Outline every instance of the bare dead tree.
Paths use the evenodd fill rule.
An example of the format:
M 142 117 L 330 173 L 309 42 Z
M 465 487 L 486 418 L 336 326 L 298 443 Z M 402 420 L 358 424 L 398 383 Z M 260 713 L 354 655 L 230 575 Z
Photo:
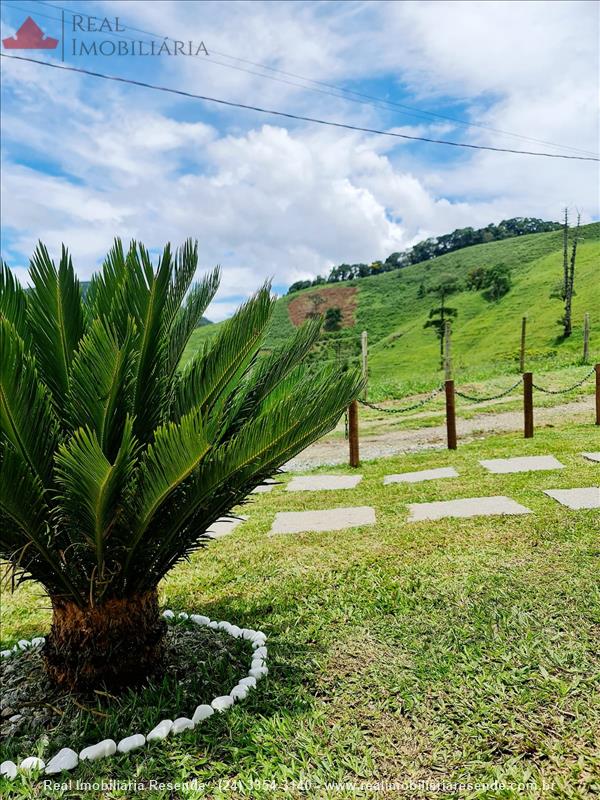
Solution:
M 564 213 L 563 236 L 563 280 L 562 297 L 563 301 L 566 299 L 568 283 L 569 268 L 568 261 L 568 208 L 565 206 Z
M 578 234 L 580 226 L 580 213 L 578 213 L 576 226 L 572 244 L 570 261 L 567 266 L 564 305 L 565 310 L 563 324 L 563 332 L 564 338 L 568 338 L 572 332 L 572 300 L 574 292 L 574 288 L 576 261 L 577 247 L 579 238 Z

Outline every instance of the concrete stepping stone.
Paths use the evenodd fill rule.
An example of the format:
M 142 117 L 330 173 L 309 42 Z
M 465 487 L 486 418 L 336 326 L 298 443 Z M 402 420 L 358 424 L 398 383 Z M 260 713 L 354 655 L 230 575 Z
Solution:
M 409 522 L 428 520 L 436 520 L 448 517 L 460 517 L 465 518 L 479 516 L 516 515 L 533 513 L 527 508 L 506 496 L 494 496 L 489 497 L 468 498 L 426 503 L 409 504 Z
M 452 467 L 445 467 L 443 468 L 431 469 L 388 475 L 384 476 L 384 485 L 399 483 L 414 483 L 438 479 L 458 477 L 458 472 Z
M 584 458 L 591 461 L 600 463 L 600 452 L 584 452 L 582 454 Z
M 271 492 L 273 488 L 277 485 L 276 481 L 272 479 L 267 479 L 264 483 L 260 485 L 253 489 L 251 493 L 253 494 L 266 493 Z
M 600 487 L 589 487 L 585 488 L 560 489 L 552 490 L 544 490 L 544 493 L 556 500 L 562 505 L 575 510 L 600 508 Z
M 502 459 L 482 460 L 478 462 L 490 472 L 500 474 L 560 469 L 566 466 L 561 463 L 553 456 L 528 456 L 526 457 L 517 457 Z
M 280 512 L 276 515 L 269 535 L 307 532 L 312 531 L 331 531 L 376 524 L 375 510 L 371 507 L 346 507 L 326 510 L 295 512 Z
M 355 488 L 362 479 L 362 475 L 315 475 L 313 476 L 296 476 L 289 482 L 286 488 L 287 491 L 309 491 L 340 490 Z
M 206 533 L 213 539 L 219 539 L 229 534 L 240 524 L 248 518 L 245 516 L 241 516 L 238 518 L 233 519 L 227 518 L 222 518 L 213 523 Z

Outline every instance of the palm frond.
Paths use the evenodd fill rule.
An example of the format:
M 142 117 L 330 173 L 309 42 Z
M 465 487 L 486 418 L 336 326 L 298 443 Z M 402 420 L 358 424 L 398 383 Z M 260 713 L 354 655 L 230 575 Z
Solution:
M 196 409 L 182 418 L 178 424 L 170 422 L 158 428 L 155 432 L 153 443 L 149 446 L 141 459 L 135 491 L 136 496 L 134 529 L 129 545 L 130 549 L 126 563 L 130 562 L 138 544 L 144 535 L 155 515 L 165 501 L 198 467 L 210 449 L 210 445 L 205 436 L 200 410 Z
M 201 281 L 192 288 L 188 296 L 184 307 L 179 310 L 174 319 L 169 336 L 168 369 L 169 375 L 173 376 L 178 367 L 185 348 L 193 331 L 197 326 L 216 292 L 220 281 L 220 271 L 217 267 Z
M 193 359 L 190 365 L 186 368 L 176 389 L 174 404 L 174 416 L 179 418 L 197 406 L 201 406 L 205 414 L 211 414 L 219 399 L 221 407 L 229 392 L 249 365 L 255 358 L 271 316 L 274 302 L 270 294 L 270 287 L 266 285 L 238 311 L 223 327 L 221 331 L 209 345 Z
M 26 351 L 24 343 L 13 324 L 8 319 L 0 319 L 0 360 L 2 367 L 0 374 L 0 428 L 4 436 L 21 456 L 34 476 L 38 477 L 44 486 L 50 486 L 53 454 L 58 442 L 58 422 L 53 409 L 49 392 L 39 379 L 34 358 Z
M 92 323 L 88 333 L 84 336 L 73 361 L 69 400 L 70 422 L 72 429 L 86 427 L 95 432 L 101 448 L 109 460 L 113 459 L 121 443 L 126 418 L 133 410 L 133 391 L 134 325 L 133 320 L 129 318 L 123 341 L 119 342 L 115 331 L 109 328 L 106 320 L 99 318 Z
M 28 297 L 28 311 L 29 325 L 33 339 L 38 369 L 43 380 L 50 390 L 56 407 L 62 412 L 68 394 L 71 362 L 84 331 L 84 322 L 80 286 L 74 272 L 70 257 L 63 245 L 58 271 L 52 261 L 45 246 L 40 241 L 32 258 L 30 272 L 33 288 Z
M 113 464 L 107 459 L 95 431 L 84 428 L 78 429 L 67 442 L 60 445 L 56 458 L 56 479 L 60 492 L 57 498 L 61 503 L 62 522 L 78 531 L 94 551 L 99 580 L 103 577 L 105 543 L 122 510 L 124 494 L 136 463 L 136 444 L 132 431 L 132 419 L 127 417 L 122 433 L 122 440 Z
M 6 263 L 0 258 L 0 314 L 13 324 L 17 332 L 28 348 L 32 345 L 31 333 L 27 325 L 27 297 L 26 293 Z
M 121 291 L 127 276 L 127 262 L 131 259 L 136 247 L 136 243 L 132 241 L 129 252 L 126 257 L 121 239 L 116 238 L 112 247 L 103 263 L 101 272 L 92 276 L 86 297 L 86 304 L 90 311 L 90 316 L 114 322 L 113 315 L 116 299 Z
M 165 319 L 166 327 L 169 328 L 179 311 L 186 295 L 191 286 L 198 264 L 198 244 L 189 238 L 175 251 L 168 298 L 165 308 Z
M 141 441 L 150 441 L 153 431 L 165 418 L 165 402 L 167 387 L 165 360 L 168 344 L 165 334 L 165 307 L 168 301 L 172 267 L 170 246 L 165 247 L 155 273 L 148 251 L 143 246 L 138 245 L 135 258 L 130 261 L 122 295 L 119 301 L 121 305 L 120 317 L 127 313 L 133 315 L 138 333 L 136 345 L 137 357 L 134 369 L 134 387 L 133 412 L 135 417 L 134 432 Z
M 347 405 L 361 392 L 363 381 L 358 372 L 342 372 L 336 368 L 325 368 L 303 384 L 302 389 L 286 396 L 269 412 L 246 424 L 235 437 L 212 453 L 211 458 L 203 461 L 180 491 L 174 494 L 163 514 L 157 519 L 154 527 L 160 539 L 158 552 L 152 554 L 152 567 L 157 574 L 169 568 L 163 562 L 176 552 L 183 554 L 194 549 L 204 532 L 227 508 L 231 508 L 280 466 L 299 452 L 309 443 L 334 427 Z
M 290 340 L 259 360 L 256 365 L 245 374 L 227 412 L 227 423 L 224 427 L 224 436 L 230 437 L 249 419 L 257 416 L 260 406 L 267 397 L 275 392 L 294 373 L 300 371 L 306 377 L 307 371 L 302 363 L 318 339 L 321 331 L 321 320 L 310 320 L 299 328 Z M 299 380 L 296 376 L 285 390 L 289 392 L 292 387 L 297 388 Z
M 0 557 L 8 559 L 13 566 L 32 575 L 52 591 L 73 594 L 77 591 L 61 562 L 60 546 L 49 525 L 51 510 L 47 502 L 43 486 L 38 476 L 30 470 L 25 458 L 5 439 L 0 446 L 1 455 L 0 472 Z

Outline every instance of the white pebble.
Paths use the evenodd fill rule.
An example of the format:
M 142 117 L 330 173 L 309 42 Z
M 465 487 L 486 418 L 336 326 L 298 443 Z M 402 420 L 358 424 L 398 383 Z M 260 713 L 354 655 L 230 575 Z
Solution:
M 23 639 L 18 641 L 18 647 L 20 650 L 24 650 L 30 647 L 31 643 L 29 640 L 25 640 Z
M 197 707 L 192 717 L 192 721 L 195 726 L 199 722 L 209 717 L 214 714 L 214 710 L 211 705 L 203 704 Z
M 116 752 L 117 746 L 115 741 L 111 739 L 107 739 L 101 741 L 82 750 L 79 755 L 79 759 L 82 761 L 87 760 L 92 761 L 111 756 Z
M 251 688 L 247 685 L 241 685 L 239 684 L 234 687 L 230 693 L 230 695 L 234 700 L 239 699 L 245 699 L 249 692 Z
M 249 629 L 246 628 L 242 629 L 242 634 L 243 638 L 248 640 L 252 640 L 256 633 L 256 631 L 252 629 Z
M 221 696 L 214 699 L 211 704 L 216 711 L 222 712 L 233 705 L 233 698 L 229 695 Z
M 187 620 L 189 619 L 189 615 L 185 612 L 181 612 L 177 615 L 179 619 L 183 620 Z
M 11 650 L 4 650 L 0 652 L 0 657 L 5 658 L 11 656 L 13 651 Z
M 219 627 L 219 623 L 215 621 L 211 621 L 208 625 L 209 628 L 214 629 L 218 629 Z
M 218 628 L 223 631 L 228 632 L 230 631 L 232 627 L 231 623 L 230 623 L 226 621 L 220 621 L 218 624 Z
M 255 687 L 257 682 L 256 677 L 252 676 L 247 676 L 249 677 L 245 677 L 239 681 L 238 685 L 245 685 L 251 687 Z
M 11 779 L 15 778 L 17 774 L 17 767 L 15 763 L 9 760 L 5 760 L 0 765 L 0 775 L 3 775 L 8 778 Z
M 36 647 L 40 647 L 44 645 L 45 643 L 45 638 L 43 637 L 34 637 L 31 641 L 31 645 Z
M 141 734 L 135 734 L 124 738 L 118 743 L 117 750 L 122 753 L 125 753 L 143 746 L 145 744 L 146 740 L 145 736 Z
M 167 619 L 173 619 L 175 615 L 173 611 L 168 609 L 163 612 L 162 616 Z
M 172 731 L 173 734 L 177 734 L 186 730 L 194 729 L 194 723 L 191 719 L 184 717 L 180 717 L 173 722 Z
M 266 666 L 263 658 L 259 658 L 257 659 L 253 659 L 252 663 L 251 664 L 251 669 L 261 668 L 262 667 Z
M 229 631 L 230 635 L 236 638 L 240 638 L 242 635 L 242 629 L 235 625 L 232 625 Z
M 76 752 L 69 748 L 62 748 L 49 762 L 46 767 L 45 772 L 48 775 L 60 773 L 64 770 L 73 770 L 78 764 L 79 759 Z
M 211 621 L 209 617 L 201 615 L 191 615 L 190 619 L 197 625 L 205 626 L 209 625 L 210 621 Z
M 263 666 L 263 667 L 254 668 L 249 671 L 249 676 L 253 676 L 258 680 L 262 677 L 268 675 L 268 668 Z
M 267 658 L 267 648 L 264 646 L 255 649 L 253 654 L 253 658 L 261 658 L 261 657 L 265 659 Z
M 173 722 L 167 719 L 161 721 L 147 736 L 147 741 L 161 740 L 167 737 L 170 732 L 172 728 Z
M 45 765 L 44 761 L 39 758 L 35 757 L 28 757 L 23 760 L 19 765 L 19 769 L 23 771 L 30 772 L 41 770 L 45 769 Z
M 265 646 L 266 642 L 266 638 L 262 637 L 258 638 L 253 639 L 252 644 L 253 649 L 257 649 L 260 647 Z

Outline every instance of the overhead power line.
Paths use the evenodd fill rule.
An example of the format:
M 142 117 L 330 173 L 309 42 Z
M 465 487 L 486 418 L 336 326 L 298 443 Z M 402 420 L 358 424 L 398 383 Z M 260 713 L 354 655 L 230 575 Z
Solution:
M 343 129 L 409 140 L 482 151 L 488 151 L 547 157 L 549 158 L 599 162 L 600 158 L 588 156 L 580 156 L 503 148 L 415 136 L 327 120 L 277 110 L 267 109 L 257 106 L 230 101 L 136 80 L 102 73 L 82 68 L 44 61 L 27 57 L 0 53 L 2 57 L 49 67 L 55 69 L 86 75 L 97 78 L 131 85 L 213 103 L 230 107 L 243 109 L 269 115 Z
M 458 125 L 486 130 L 502 135 L 577 153 L 596 156 L 594 152 L 584 149 L 527 136 L 499 129 L 485 124 L 467 121 L 451 116 L 416 108 L 412 106 L 350 89 L 283 70 L 264 64 L 217 51 L 212 48 L 209 63 L 243 72 L 263 78 L 359 104 L 398 109 L 402 114 L 426 120 L 431 118 L 451 122 Z M 276 77 L 220 61 L 212 57 L 212 53 L 237 62 L 247 64 L 270 72 L 304 81 L 326 89 L 321 89 Z M 92 15 L 43 0 L 39 0 L 37 4 L 65 12 L 72 16 L 76 14 L 90 19 Z M 173 37 L 160 35 L 125 24 L 125 29 L 157 39 L 176 41 Z M 128 38 L 113 32 L 105 32 L 120 39 Z M 5 5 L 22 8 L 6 1 Z M 50 19 L 57 19 L 56 17 L 40 14 Z

